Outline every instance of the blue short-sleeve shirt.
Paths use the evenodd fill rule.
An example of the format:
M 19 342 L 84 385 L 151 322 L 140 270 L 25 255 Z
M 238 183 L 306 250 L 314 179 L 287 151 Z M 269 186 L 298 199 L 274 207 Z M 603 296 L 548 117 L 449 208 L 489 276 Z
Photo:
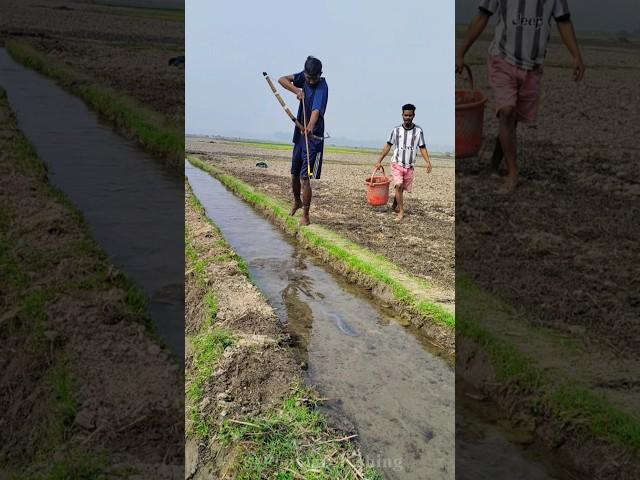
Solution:
M 305 99 L 306 119 L 306 123 L 310 121 L 311 114 L 313 110 L 319 110 L 319 119 L 314 127 L 313 134 L 320 137 L 324 136 L 324 117 L 326 109 L 328 97 L 328 86 L 326 81 L 323 77 L 312 87 L 307 84 L 304 76 L 304 72 L 300 72 L 294 75 L 293 84 L 297 87 L 303 89 Z M 300 102 L 297 117 L 298 121 L 304 126 L 302 102 Z M 297 143 L 303 136 L 297 127 L 294 131 L 293 142 Z

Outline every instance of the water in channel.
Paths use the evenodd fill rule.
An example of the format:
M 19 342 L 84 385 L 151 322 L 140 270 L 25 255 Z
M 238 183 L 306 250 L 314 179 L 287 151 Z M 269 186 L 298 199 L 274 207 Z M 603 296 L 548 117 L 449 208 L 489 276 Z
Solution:
M 181 360 L 184 356 L 184 240 L 183 179 L 161 166 L 157 160 L 134 144 L 118 135 L 79 99 L 61 88 L 51 80 L 15 62 L 5 50 L 0 48 L 0 87 L 6 91 L 10 105 L 16 114 L 19 127 L 46 166 L 50 183 L 64 193 L 74 207 L 81 212 L 93 236 L 115 266 L 126 274 L 149 298 L 149 314 L 159 334 Z

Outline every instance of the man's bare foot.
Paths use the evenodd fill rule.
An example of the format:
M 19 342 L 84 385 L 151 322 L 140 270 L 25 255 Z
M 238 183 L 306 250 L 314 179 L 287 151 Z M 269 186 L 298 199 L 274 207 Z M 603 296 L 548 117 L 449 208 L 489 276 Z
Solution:
M 294 201 L 294 202 L 290 211 L 290 216 L 294 216 L 298 209 L 302 207 L 303 205 L 301 201 Z
M 396 216 L 395 220 L 399 222 L 400 221 L 403 219 L 404 213 L 403 211 L 397 211 L 398 215 Z
M 506 177 L 502 186 L 498 191 L 499 194 L 508 194 L 513 192 L 517 186 L 519 179 L 517 174 L 513 175 L 509 175 Z
M 308 215 L 303 214 L 301 218 L 300 219 L 300 225 L 305 226 L 309 225 L 310 224 L 310 220 L 308 216 Z

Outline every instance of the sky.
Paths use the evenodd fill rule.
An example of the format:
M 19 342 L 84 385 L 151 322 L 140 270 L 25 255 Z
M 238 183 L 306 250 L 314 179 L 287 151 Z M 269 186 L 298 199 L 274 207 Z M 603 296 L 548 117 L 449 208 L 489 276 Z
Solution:
M 623 30 L 632 32 L 640 27 L 640 0 L 634 0 L 586 0 L 568 0 L 576 31 L 596 32 L 600 31 L 613 33 Z M 455 0 L 457 23 L 467 23 L 477 10 L 478 1 L 474 0 Z
M 424 129 L 428 148 L 438 151 L 452 151 L 454 142 L 454 44 L 455 14 L 453 2 L 438 0 L 406 0 L 401 3 L 378 0 L 318 0 L 307 2 L 270 1 L 214 2 L 207 0 L 188 0 L 186 4 L 186 133 L 272 140 L 290 141 L 294 126 L 273 95 L 262 75 L 265 70 L 276 83 L 278 77 L 301 71 L 308 54 L 323 61 L 323 74 L 329 86 L 329 97 L 325 120 L 326 130 L 332 137 L 327 143 L 362 146 L 384 146 L 392 128 L 401 123 L 401 105 L 412 102 L 417 108 L 414 122 Z M 286 103 L 296 113 L 297 103 L 294 95 L 277 85 Z

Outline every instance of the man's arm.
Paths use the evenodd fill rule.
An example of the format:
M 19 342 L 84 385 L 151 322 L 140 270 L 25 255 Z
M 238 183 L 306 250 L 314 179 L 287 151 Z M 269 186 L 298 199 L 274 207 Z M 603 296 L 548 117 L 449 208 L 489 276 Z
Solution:
M 420 152 L 426 163 L 426 168 L 428 174 L 432 171 L 432 167 L 429 156 L 426 146 L 421 146 L 420 148 Z
M 573 57 L 574 75 L 574 81 L 581 81 L 584 76 L 585 68 L 578 45 L 573 25 L 570 20 L 558 20 L 557 23 L 558 29 L 563 42 Z
M 465 55 L 469 49 L 486 28 L 490 17 L 488 13 L 482 11 L 473 18 L 466 31 L 462 42 L 456 53 L 456 58 L 455 62 L 456 73 L 461 73 L 462 71 Z
M 382 151 L 379 159 L 375 165 L 376 170 L 382 166 L 382 162 L 391 149 L 391 145 L 388 143 L 386 143 Z
M 295 94 L 298 100 L 302 100 L 303 96 L 303 90 L 299 88 L 294 85 L 294 75 L 286 75 L 288 76 L 283 76 L 278 79 L 279 84 L 284 88 Z
M 317 121 L 319 117 L 320 113 L 318 109 L 312 111 L 309 122 L 307 125 L 307 135 L 311 135 L 313 134 L 313 130 Z

